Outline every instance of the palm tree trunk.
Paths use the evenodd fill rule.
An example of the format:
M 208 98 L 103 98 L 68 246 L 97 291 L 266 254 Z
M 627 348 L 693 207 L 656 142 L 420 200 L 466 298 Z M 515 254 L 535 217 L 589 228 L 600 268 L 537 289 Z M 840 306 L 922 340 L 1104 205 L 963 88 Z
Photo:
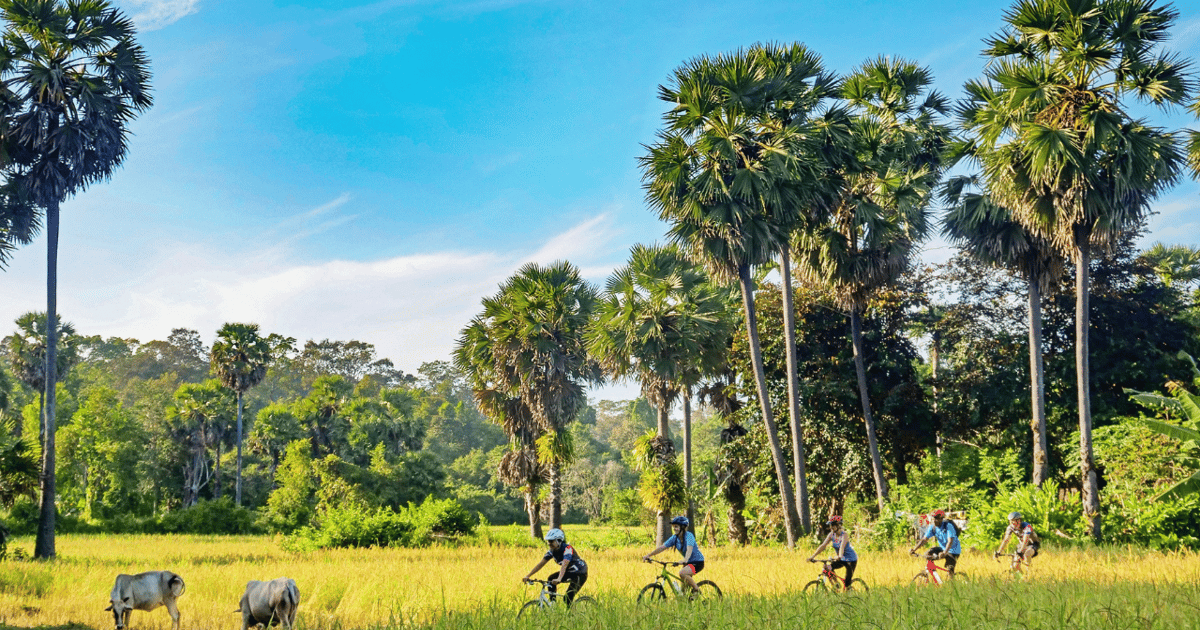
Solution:
M 672 534 L 670 525 L 671 515 L 669 510 L 656 510 L 656 545 L 660 545 Z M 669 433 L 669 407 L 663 403 L 658 405 L 657 412 L 657 432 L 667 445 L 671 445 Z M 676 460 L 672 447 L 669 456 L 672 461 Z M 656 453 L 660 457 L 668 456 L 666 452 Z M 655 459 L 661 466 L 661 459 Z
M 806 458 L 802 432 L 799 403 L 799 391 L 794 298 L 792 288 L 790 260 L 790 247 L 785 243 L 781 249 L 781 267 L 783 308 L 788 379 L 789 417 L 793 451 L 793 473 L 796 485 L 796 504 L 799 511 L 801 530 L 807 535 L 812 529 L 805 466 Z
M 695 523 L 695 509 L 692 490 L 691 425 L 690 387 L 683 390 L 683 400 L 684 422 L 683 429 L 685 486 L 688 498 L 687 515 L 689 522 Z
M 529 523 L 531 537 L 541 540 L 543 536 L 540 520 L 540 504 L 537 499 L 536 489 L 531 489 L 526 491 L 525 496 L 525 500 Z
M 34 554 L 34 558 L 47 559 L 55 556 L 56 497 L 55 455 L 57 359 L 56 355 L 57 333 L 56 299 L 57 279 L 57 255 L 59 236 L 59 205 L 57 201 L 46 206 L 47 232 L 47 312 L 44 423 L 45 433 L 42 458 L 40 509 Z
M 1095 467 L 1091 435 L 1092 423 L 1090 405 L 1089 324 L 1089 302 L 1090 246 L 1086 241 L 1078 246 L 1076 277 L 1076 347 L 1077 381 L 1080 431 L 1080 446 L 1084 517 L 1090 522 L 1091 536 L 1099 542 L 1101 534 L 1101 518 L 1099 502 L 1098 474 Z
M 754 289 L 749 265 L 742 265 L 738 268 L 750 348 L 761 409 L 777 477 L 784 510 L 788 547 L 794 549 L 798 536 L 798 528 L 796 506 L 779 439 L 777 427 L 771 409 L 758 333 L 754 302 Z
M 853 305 L 850 312 L 853 349 L 861 402 L 863 410 L 868 442 L 877 494 L 877 503 L 882 516 L 888 496 L 888 488 L 883 473 L 876 435 L 875 425 L 870 405 L 865 367 L 863 343 L 861 325 L 861 317 L 858 305 Z
M 1034 273 L 1028 273 L 1029 342 L 1032 410 L 1033 449 L 1033 465 L 1032 478 L 1035 485 L 1040 487 L 1049 478 L 1047 429 L 1045 412 L 1043 352 L 1042 347 L 1042 323 L 1040 285 Z
M 562 494 L 561 477 L 561 472 L 562 464 L 557 461 L 552 461 L 549 466 L 549 483 L 550 487 L 549 498 L 551 506 L 549 524 L 550 528 L 561 528 L 562 524 L 562 507 L 561 498 Z
M 237 420 L 237 480 L 235 483 L 233 494 L 233 505 L 242 505 L 242 392 L 238 391 L 237 396 L 238 415 Z
M 215 477 L 214 498 L 219 500 L 222 496 L 221 461 L 221 439 L 217 439 L 215 446 L 215 462 L 214 473 Z

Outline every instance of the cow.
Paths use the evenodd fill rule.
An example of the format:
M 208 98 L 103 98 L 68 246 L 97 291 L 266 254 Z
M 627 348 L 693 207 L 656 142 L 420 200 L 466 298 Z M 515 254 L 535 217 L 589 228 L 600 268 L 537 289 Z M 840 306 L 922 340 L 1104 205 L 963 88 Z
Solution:
M 242 630 L 247 630 L 251 626 L 261 625 L 266 626 L 281 623 L 285 630 L 292 630 L 299 602 L 299 590 L 294 580 L 283 576 L 267 582 L 252 580 L 247 583 L 245 592 L 240 601 L 239 609 L 233 612 L 241 612 L 243 619 Z
M 116 630 L 122 630 L 128 625 L 132 609 L 150 611 L 165 605 L 172 619 L 174 630 L 179 630 L 180 613 L 177 607 L 177 598 L 182 595 L 185 589 L 184 581 L 180 576 L 169 571 L 150 571 L 132 575 L 122 574 L 118 575 L 110 597 L 110 606 L 104 609 L 113 613 Z

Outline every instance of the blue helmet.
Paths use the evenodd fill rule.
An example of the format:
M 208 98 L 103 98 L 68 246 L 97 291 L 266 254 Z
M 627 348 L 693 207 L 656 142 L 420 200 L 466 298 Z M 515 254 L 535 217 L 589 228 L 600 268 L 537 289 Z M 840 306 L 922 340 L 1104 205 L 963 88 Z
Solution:
M 682 515 L 674 517 L 669 524 L 678 525 L 684 528 L 689 527 L 690 523 L 689 519 L 685 516 Z

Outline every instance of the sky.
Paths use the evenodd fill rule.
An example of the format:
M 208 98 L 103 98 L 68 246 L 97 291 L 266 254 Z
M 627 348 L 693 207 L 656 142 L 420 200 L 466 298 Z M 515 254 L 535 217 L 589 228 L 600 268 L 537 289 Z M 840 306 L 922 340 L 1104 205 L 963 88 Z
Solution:
M 665 228 L 644 201 L 637 159 L 654 139 L 665 107 L 656 90 L 687 59 L 764 42 L 801 42 L 822 56 L 827 68 L 844 74 L 874 56 L 904 57 L 930 67 L 940 92 L 957 99 L 963 82 L 982 73 L 981 41 L 1000 29 L 1004 3 L 957 0 L 714 2 L 495 0 L 345 0 L 117 0 L 115 4 L 134 18 L 152 65 L 155 106 L 133 122 L 129 156 L 110 181 L 94 185 L 62 205 L 57 309 L 81 334 L 164 340 L 173 328 L 195 328 L 209 344 L 224 322 L 256 322 L 266 332 L 306 339 L 362 340 L 410 374 L 426 361 L 448 360 L 459 331 L 480 309 L 480 301 L 524 263 L 569 260 L 600 286 L 635 243 L 662 242 Z M 0 333 L 23 312 L 45 309 L 45 238 L 18 251 L 0 276 Z M 1145 241 L 1200 244 L 1200 185 L 1188 180 L 1158 200 Z M 1200 2 L 1177 2 L 1181 15 L 1168 49 L 1200 61 Z M 1149 112 L 1162 126 L 1199 128 L 1184 112 Z M 626 384 L 593 390 L 595 398 L 632 398 L 637 386 Z M 951 250 L 935 238 L 922 254 L 929 263 L 947 259 Z

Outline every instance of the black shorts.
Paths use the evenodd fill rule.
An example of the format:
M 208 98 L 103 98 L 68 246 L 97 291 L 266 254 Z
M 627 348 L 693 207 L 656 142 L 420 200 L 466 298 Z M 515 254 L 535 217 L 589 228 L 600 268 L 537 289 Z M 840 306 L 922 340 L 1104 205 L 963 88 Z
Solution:
M 567 584 L 567 591 L 564 597 L 565 603 L 570 604 L 578 592 L 588 579 L 588 573 L 573 572 L 569 571 L 563 577 L 563 582 Z M 552 580 L 557 578 L 559 573 L 557 570 L 547 576 L 547 581 Z M 550 590 L 556 593 L 555 585 L 551 585 Z
M 691 566 L 693 569 L 695 575 L 699 573 L 704 569 L 705 561 L 695 561 L 697 562 L 685 563 L 684 562 L 684 566 Z
M 831 569 L 839 569 L 845 567 L 846 569 L 846 574 L 844 579 L 846 584 L 849 584 L 853 578 L 857 563 L 857 561 L 847 561 L 837 560 L 830 564 Z
M 1031 557 L 1037 557 L 1040 547 L 1040 541 L 1031 542 L 1028 548 L 1032 548 L 1034 553 Z
M 947 570 L 953 571 L 961 554 L 953 554 L 947 553 L 944 564 Z M 929 556 L 933 557 L 944 552 L 943 547 L 932 547 L 928 553 Z

